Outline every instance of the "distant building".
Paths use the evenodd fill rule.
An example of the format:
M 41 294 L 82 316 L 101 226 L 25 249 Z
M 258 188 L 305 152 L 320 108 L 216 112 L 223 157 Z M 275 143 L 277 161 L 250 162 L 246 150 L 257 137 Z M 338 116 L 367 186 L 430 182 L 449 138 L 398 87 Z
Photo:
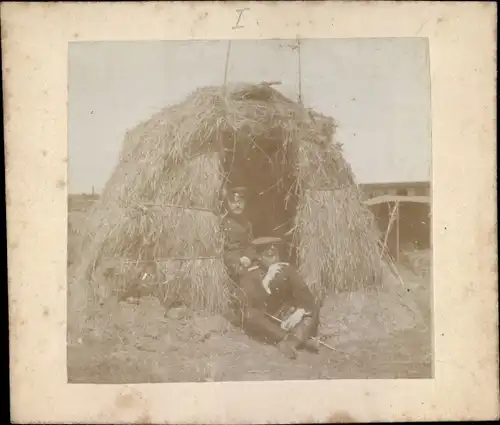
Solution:
M 414 196 L 430 196 L 430 182 L 406 182 L 404 183 L 380 183 L 360 184 L 361 187 L 367 199 L 385 195 Z
M 360 185 L 365 196 L 365 201 L 375 216 L 382 234 L 382 238 L 386 243 L 389 253 L 397 260 L 401 252 L 414 250 L 427 249 L 431 248 L 431 187 L 430 182 L 408 182 L 406 183 L 386 183 L 364 184 Z

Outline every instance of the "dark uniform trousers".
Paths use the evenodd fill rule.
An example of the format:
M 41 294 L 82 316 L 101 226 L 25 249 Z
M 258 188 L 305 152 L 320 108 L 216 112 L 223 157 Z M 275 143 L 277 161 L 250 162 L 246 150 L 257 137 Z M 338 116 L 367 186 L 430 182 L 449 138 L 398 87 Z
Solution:
M 319 324 L 319 309 L 310 290 L 292 266 L 287 266 L 270 284 L 271 295 L 263 288 L 262 281 L 266 272 L 261 268 L 248 272 L 241 280 L 242 299 L 240 301 L 241 326 L 249 336 L 264 340 L 269 343 L 276 343 L 291 335 L 296 341 L 296 346 L 300 347 L 312 336 L 316 336 Z M 283 313 L 289 312 L 290 308 L 302 308 L 308 313 L 290 333 L 282 328 L 279 322 L 268 315 L 273 316 L 281 320 L 285 320 Z

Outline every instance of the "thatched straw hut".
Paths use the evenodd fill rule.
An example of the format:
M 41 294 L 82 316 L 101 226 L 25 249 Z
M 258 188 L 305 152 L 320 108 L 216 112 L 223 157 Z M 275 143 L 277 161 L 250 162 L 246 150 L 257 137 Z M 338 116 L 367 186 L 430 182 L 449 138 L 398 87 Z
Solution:
M 256 197 L 248 203 L 258 207 L 258 211 L 250 211 L 256 236 L 272 232 L 290 235 L 288 242 L 290 258 L 295 261 L 303 277 L 319 297 L 327 291 L 350 291 L 376 286 L 381 274 L 378 232 L 371 213 L 363 206 L 361 194 L 349 166 L 343 158 L 341 146 L 333 141 L 336 127 L 334 121 L 286 98 L 268 83 L 256 85 L 241 84 L 232 86 L 200 88 L 181 103 L 164 109 L 126 134 L 119 163 L 90 215 L 81 249 L 81 257 L 72 274 L 78 285 L 89 285 L 92 294 L 101 300 L 115 287 L 132 283 L 147 271 L 154 275 L 166 298 L 187 301 L 195 308 L 220 311 L 228 302 L 227 278 L 222 259 L 222 238 L 219 228 L 221 213 L 221 190 L 227 182 L 246 185 Z

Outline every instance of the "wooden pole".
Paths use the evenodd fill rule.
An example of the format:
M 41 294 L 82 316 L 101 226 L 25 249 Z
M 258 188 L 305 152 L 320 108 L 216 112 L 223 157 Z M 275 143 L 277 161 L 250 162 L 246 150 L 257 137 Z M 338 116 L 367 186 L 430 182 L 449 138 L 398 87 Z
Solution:
M 383 246 L 383 250 L 380 255 L 381 260 L 384 253 L 386 249 L 387 251 L 387 245 L 388 239 L 392 226 L 393 222 L 395 221 L 396 213 L 398 207 L 398 203 L 396 200 L 394 207 L 390 213 L 389 219 L 384 239 Z M 387 203 L 389 209 L 389 203 Z
M 299 38 L 297 38 L 298 56 L 298 64 L 299 90 L 299 94 L 298 98 L 299 104 L 303 105 L 302 98 L 302 93 L 301 74 L 301 43 Z
M 399 226 L 400 226 L 399 220 L 400 216 L 399 211 L 399 202 L 400 201 L 396 202 L 396 250 L 396 260 L 399 261 L 400 249 L 400 230 Z
M 229 40 L 227 49 L 225 65 L 224 80 L 224 86 L 226 86 L 227 82 L 228 67 L 230 54 L 231 48 L 231 40 Z

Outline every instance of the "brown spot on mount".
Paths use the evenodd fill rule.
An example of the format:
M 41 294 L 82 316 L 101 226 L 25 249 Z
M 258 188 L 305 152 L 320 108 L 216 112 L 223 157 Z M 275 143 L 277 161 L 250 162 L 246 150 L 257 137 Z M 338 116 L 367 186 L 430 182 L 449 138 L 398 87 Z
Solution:
M 338 423 L 355 423 L 356 421 L 348 412 L 342 411 L 338 411 L 340 412 L 336 412 L 331 415 L 327 417 L 327 423 L 335 424 Z
M 148 412 L 144 412 L 136 419 L 135 423 L 141 425 L 148 424 L 152 423 L 152 420 Z M 165 423 L 167 423 L 166 421 Z
M 134 396 L 133 394 L 120 394 L 116 399 L 115 403 L 116 407 L 121 408 L 119 409 L 126 408 L 130 408 L 134 405 L 135 401 Z

